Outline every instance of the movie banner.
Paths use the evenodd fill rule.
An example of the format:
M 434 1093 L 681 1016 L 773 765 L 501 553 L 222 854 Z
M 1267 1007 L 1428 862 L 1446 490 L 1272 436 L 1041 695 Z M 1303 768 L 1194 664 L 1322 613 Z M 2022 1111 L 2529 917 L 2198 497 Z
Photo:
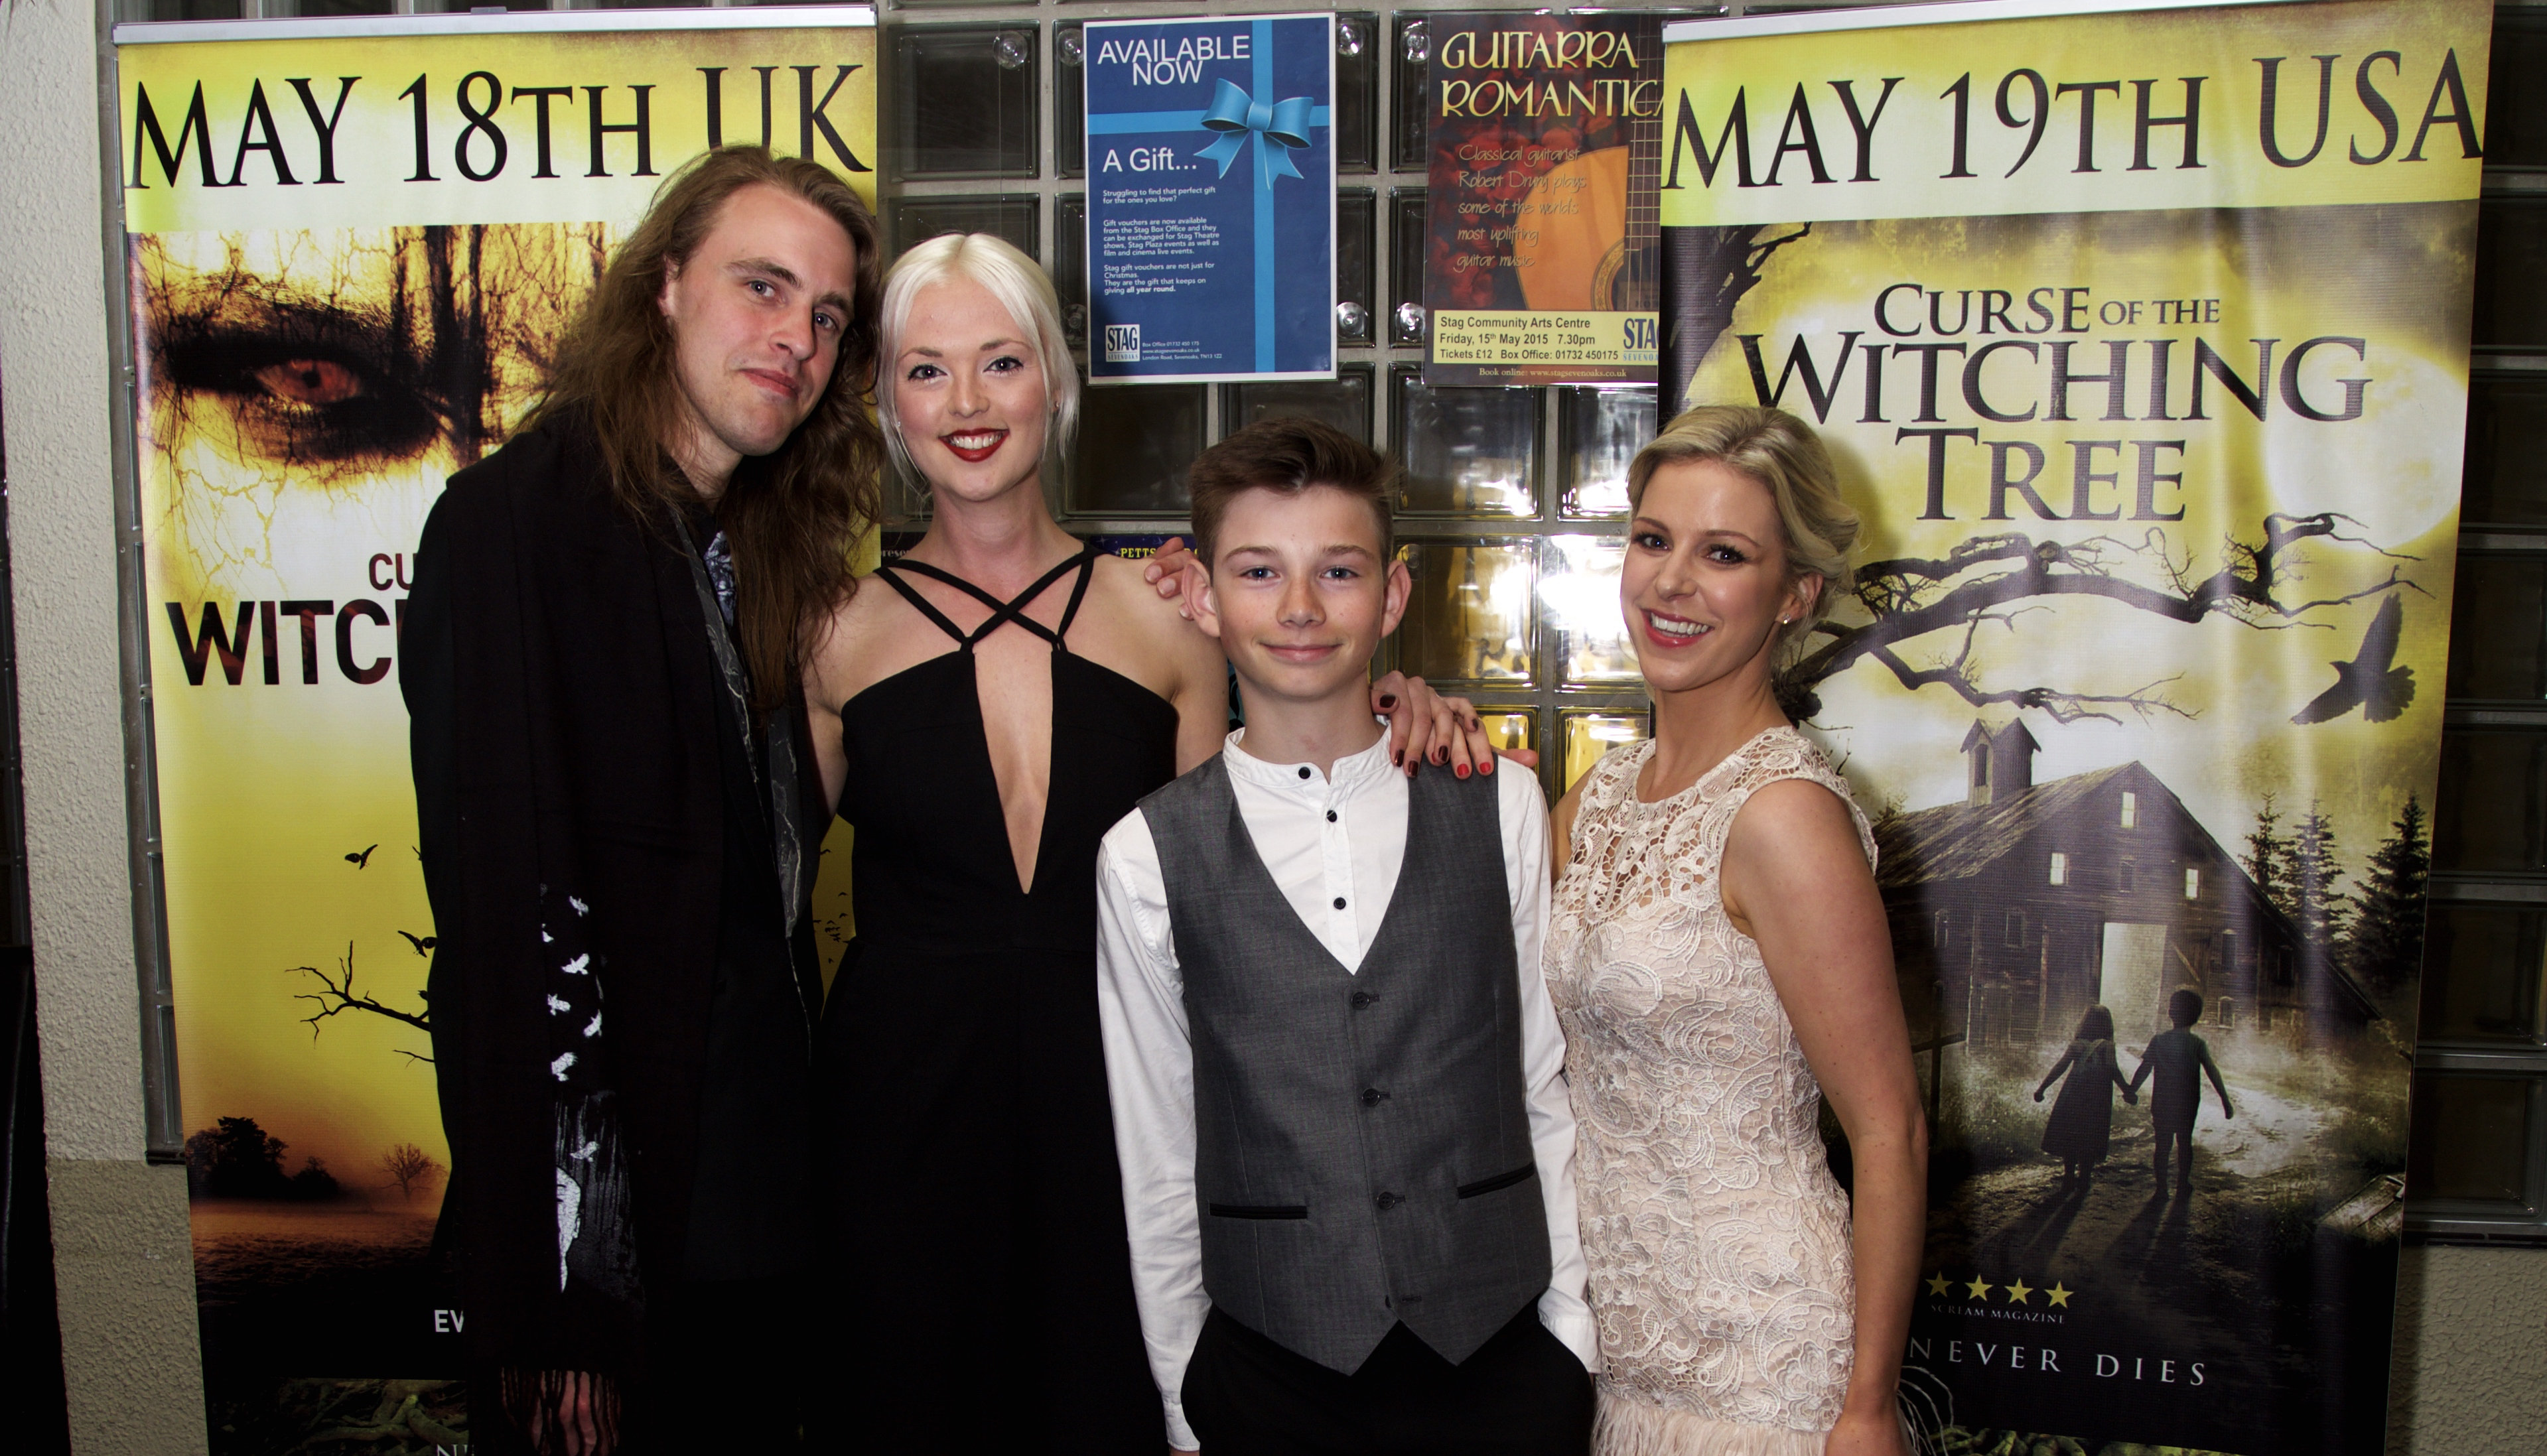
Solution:
M 871 10 L 842 7 L 120 26 L 116 66 L 151 680 L 169 947 L 213 1452 L 243 1456 L 467 1448 L 459 1344 L 470 1315 L 449 1299 L 432 1235 L 450 1164 L 436 1100 L 424 985 L 435 941 L 418 861 L 397 639 L 419 532 L 445 477 L 495 450 L 536 399 L 559 335 L 662 179 L 707 146 L 746 139 L 822 161 L 873 202 L 875 43 Z
M 1424 381 L 1433 386 L 1653 383 L 1658 267 L 1656 194 L 1661 146 L 1662 25 L 1656 16 L 1623 12 L 1526 13 L 1505 11 L 1433 14 L 1426 106 L 1429 149 L 1424 298 L 1431 329 Z
M 1773 403 L 1816 424 L 1865 522 L 1855 585 L 1783 683 L 1877 820 L 1881 886 L 1932 1129 L 1931 1213 L 1908 1354 L 1912 1390 L 1937 1404 L 1949 1452 L 2183 1448 L 2265 1456 L 2382 1450 L 2429 839 L 2453 576 L 2491 7 L 2478 0 L 2242 6 L 1958 5 L 1671 27 L 1662 172 L 1666 414 L 1696 402 Z
M 1091 21 L 1085 30 L 1086 150 L 1090 184 L 1086 222 L 1092 298 L 1091 384 L 1334 379 L 1336 359 L 1336 197 L 1333 136 L 1334 16 L 1322 13 L 1197 20 Z

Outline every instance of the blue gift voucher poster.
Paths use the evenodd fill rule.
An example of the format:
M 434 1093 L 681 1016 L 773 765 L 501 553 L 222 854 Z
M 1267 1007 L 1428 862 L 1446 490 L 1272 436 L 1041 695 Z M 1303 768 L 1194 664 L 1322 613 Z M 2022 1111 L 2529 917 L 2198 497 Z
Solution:
M 1194 20 L 1089 22 L 1085 31 L 1089 255 L 1092 261 L 1091 382 L 1195 382 L 1261 379 L 1332 379 L 1335 375 L 1335 197 L 1331 112 L 1334 79 L 1331 14 Z

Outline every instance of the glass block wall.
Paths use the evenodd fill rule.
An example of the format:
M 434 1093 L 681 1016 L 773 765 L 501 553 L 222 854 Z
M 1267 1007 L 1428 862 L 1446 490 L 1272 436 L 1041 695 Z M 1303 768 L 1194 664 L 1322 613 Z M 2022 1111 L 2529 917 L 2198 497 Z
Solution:
M 2493 44 L 2484 196 L 2480 205 L 2471 383 L 2462 524 L 2439 783 L 2434 807 L 2431 887 L 2409 1169 L 2410 1229 L 2447 1241 L 2547 1242 L 2547 5 L 2499 4 Z
M 1272 413 L 1307 412 L 1398 453 L 1406 469 L 1399 529 L 1417 591 L 1391 662 L 1475 699 L 1500 743 L 1540 749 L 1546 788 L 1560 792 L 1609 745 L 1646 734 L 1646 706 L 1615 604 L 1625 464 L 1656 425 L 1651 388 L 1428 389 L 1417 377 L 1426 326 L 1420 300 L 1427 11 L 1340 11 L 1337 71 L 1342 376 L 1335 384 L 1110 387 L 1089 393 L 1077 453 L 1053 487 L 1065 524 L 1082 535 L 1165 536 L 1186 526 L 1185 468 L 1212 439 Z M 2464 515 L 2441 771 L 2433 817 L 2431 901 L 2413 1113 L 2409 1227 L 2420 1239 L 2547 1243 L 2547 0 L 2498 0 L 2480 224 Z M 1051 268 L 1074 329 L 1086 325 L 1081 27 L 1092 18 L 1281 12 L 1292 7 L 1212 0 L 885 0 L 880 192 L 888 243 L 898 248 L 949 229 L 996 231 Z M 120 19 L 160 20 L 463 11 L 469 0 L 119 0 Z M 1842 8 L 1840 4 L 1615 5 L 1693 17 Z M 924 499 L 904 490 L 905 530 L 924 525 Z
M 1212 441 L 1251 421 L 1306 413 L 1397 454 L 1405 468 L 1398 528 L 1416 596 L 1386 661 L 1471 698 L 1488 714 L 1498 743 L 1540 750 L 1546 787 L 1559 792 L 1608 745 L 1646 733 L 1646 707 L 1615 606 L 1626 464 L 1654 426 L 1651 388 L 1430 389 L 1418 377 L 1426 337 L 1420 276 L 1425 196 L 1422 95 L 1431 43 L 1423 11 L 1340 11 L 1337 61 L 1341 374 L 1336 383 L 1119 386 L 1091 390 L 1083 407 L 1080 443 L 1054 492 L 1066 526 L 1083 535 L 1160 536 L 1185 529 L 1186 465 Z M 952 227 L 995 231 L 1041 257 L 1054 274 L 1072 329 L 1085 329 L 1087 286 L 1082 68 L 1084 22 L 1097 18 L 1283 8 L 1211 4 L 953 3 L 914 0 L 887 11 L 884 208 L 888 234 L 899 247 Z M 905 491 L 909 530 L 922 526 L 925 501 Z M 1673 15 L 1723 15 L 1725 7 L 1672 6 Z

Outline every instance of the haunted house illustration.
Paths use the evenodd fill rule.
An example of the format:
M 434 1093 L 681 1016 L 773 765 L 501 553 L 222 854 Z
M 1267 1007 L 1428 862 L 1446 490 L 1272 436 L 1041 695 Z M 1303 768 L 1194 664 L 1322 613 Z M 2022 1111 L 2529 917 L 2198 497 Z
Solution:
M 2166 1001 L 2182 986 L 2202 993 L 2208 1024 L 2228 1031 L 2358 1030 L 2377 1015 L 2373 1001 L 2323 947 L 2314 947 L 2163 782 L 2138 761 L 2037 784 L 2032 777 L 2035 738 L 2019 720 L 1995 730 L 1977 721 L 1961 745 L 1970 765 L 1966 802 L 1888 815 L 1878 823 L 1879 877 L 1913 1037 L 1926 1049 L 1960 1040 L 1972 1048 L 2064 1041 L 2087 1005 L 2107 1004 L 2125 1043 L 2137 1043 L 2166 1025 Z

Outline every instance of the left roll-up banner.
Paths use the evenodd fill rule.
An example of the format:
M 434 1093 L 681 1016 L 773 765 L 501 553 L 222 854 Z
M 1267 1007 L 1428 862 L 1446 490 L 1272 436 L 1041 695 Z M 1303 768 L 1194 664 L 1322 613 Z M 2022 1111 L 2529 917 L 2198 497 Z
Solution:
M 719 143 L 757 142 L 830 165 L 874 205 L 876 41 L 872 9 L 836 7 L 125 25 L 114 34 L 136 449 L 167 922 L 212 1451 L 220 1454 L 468 1449 L 459 1348 L 469 1314 L 450 1295 L 434 1235 L 449 1159 L 436 1100 L 425 980 L 435 937 L 420 871 L 399 671 L 399 630 L 420 528 L 446 477 L 497 449 L 540 396 L 552 352 L 616 243 L 682 163 Z

